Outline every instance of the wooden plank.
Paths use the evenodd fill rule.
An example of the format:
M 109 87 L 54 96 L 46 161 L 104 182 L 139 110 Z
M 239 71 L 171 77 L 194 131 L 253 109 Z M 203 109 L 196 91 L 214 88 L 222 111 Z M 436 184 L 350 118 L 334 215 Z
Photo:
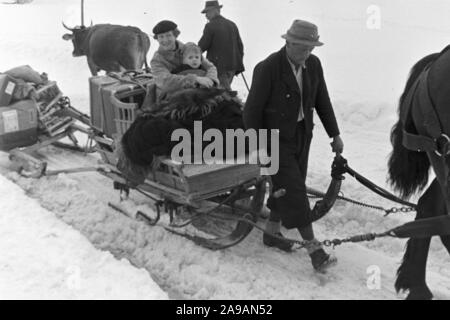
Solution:
M 202 193 L 234 186 L 249 180 L 260 176 L 260 171 L 258 166 L 243 165 L 241 166 L 235 166 L 201 174 L 188 178 L 187 179 L 191 193 L 195 192 Z
M 51 136 L 53 136 L 59 132 L 65 130 L 74 123 L 74 120 L 72 118 L 68 117 L 67 117 L 63 119 L 58 119 L 60 120 L 46 128 L 48 132 Z
M 49 81 L 48 83 L 37 90 L 36 89 L 36 93 L 39 95 L 40 94 L 49 88 L 50 88 L 56 85 L 56 81 Z
M 187 165 L 185 166 L 170 159 L 160 159 L 161 165 L 148 176 L 147 179 L 180 192 L 191 198 L 189 199 L 196 199 L 205 195 L 216 195 L 224 192 L 244 182 L 260 177 L 260 170 L 259 166 L 250 164 L 211 165 Z M 185 175 L 187 170 L 190 174 Z
M 100 143 L 110 146 L 114 146 L 114 140 L 107 138 L 100 137 L 98 136 L 94 136 L 94 140 Z
M 184 175 L 188 178 L 192 176 L 199 175 L 211 172 L 214 172 L 222 170 L 227 170 L 228 168 L 235 167 L 257 167 L 259 168 L 257 164 L 241 163 L 243 164 L 232 163 L 234 164 L 198 164 L 186 165 L 182 167 Z
M 56 97 L 54 97 L 54 99 L 46 105 L 44 110 L 41 111 L 44 113 L 49 112 L 47 111 L 51 109 L 49 108 L 52 108 L 54 104 L 58 102 L 62 96 L 62 92 L 58 93 Z
M 175 176 L 170 174 L 158 171 L 154 171 L 154 175 L 150 175 L 150 180 L 152 180 L 161 184 L 180 191 L 185 192 L 187 191 L 185 185 L 184 181 L 178 177 Z
M 192 206 L 199 209 L 200 205 L 194 201 L 183 192 L 180 191 L 173 188 L 168 187 L 156 182 L 149 180 L 145 180 L 144 184 L 139 185 L 139 188 L 143 190 L 151 193 L 157 195 L 162 198 L 168 199 L 175 202 Z

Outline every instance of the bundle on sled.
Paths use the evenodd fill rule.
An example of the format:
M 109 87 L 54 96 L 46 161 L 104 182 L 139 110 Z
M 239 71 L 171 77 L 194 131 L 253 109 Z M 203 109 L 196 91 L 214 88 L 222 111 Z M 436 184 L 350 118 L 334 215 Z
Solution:
M 70 140 L 70 147 L 81 150 L 74 134 L 75 131 L 81 131 L 88 134 L 87 128 L 90 124 L 89 117 L 78 111 L 71 106 L 68 98 L 63 95 L 55 81 L 50 81 L 46 73 L 40 74 L 28 66 L 20 66 L 0 74 L 0 150 L 9 151 L 11 161 L 16 163 L 19 171 L 26 175 L 37 177 L 43 174 L 46 169 L 46 163 L 35 157 L 35 152 L 43 147 L 56 143 L 65 138 Z M 87 126 L 81 126 L 74 123 L 77 119 Z
M 114 109 L 115 121 L 114 143 L 109 147 L 99 144 L 100 152 L 104 154 L 103 159 L 110 164 L 110 169 L 101 173 L 113 179 L 116 188 L 127 194 L 133 188 L 153 199 L 157 217 L 151 217 L 142 212 L 126 213 L 128 215 L 140 218 L 152 225 L 158 221 L 162 209 L 170 215 L 170 223 L 163 226 L 170 231 L 185 237 L 200 245 L 214 250 L 226 248 L 242 241 L 251 231 L 262 209 L 266 187 L 266 178 L 261 175 L 259 166 L 245 161 L 246 154 L 243 160 L 222 164 L 190 164 L 175 161 L 170 158 L 171 151 L 176 142 L 170 140 L 175 129 L 185 129 L 193 137 L 196 121 L 201 121 L 202 125 L 201 134 L 209 128 L 214 128 L 219 130 L 243 128 L 241 102 L 224 91 L 217 89 L 190 89 L 182 90 L 168 99 L 152 106 L 150 113 L 146 111 L 144 100 L 150 90 L 147 86 L 147 90 L 137 88 L 132 103 L 129 95 L 114 95 L 110 100 Z M 115 208 L 124 211 L 119 203 L 110 204 Z M 192 225 L 201 232 L 191 232 Z

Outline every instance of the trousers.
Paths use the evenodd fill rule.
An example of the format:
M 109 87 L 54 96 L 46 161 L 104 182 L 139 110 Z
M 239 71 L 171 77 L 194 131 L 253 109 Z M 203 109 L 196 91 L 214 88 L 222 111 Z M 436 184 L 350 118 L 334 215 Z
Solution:
M 285 194 L 279 198 L 269 197 L 267 205 L 271 210 L 270 221 L 281 221 L 284 227 L 288 229 L 297 228 L 303 228 L 311 225 L 310 216 L 311 207 L 306 192 L 306 181 L 309 153 L 312 137 L 312 133 L 308 134 L 305 131 L 305 125 L 303 120 L 297 123 L 295 135 L 290 139 L 280 139 L 279 146 L 279 153 L 280 165 L 277 173 L 271 176 L 274 191 L 281 189 L 285 189 Z
M 231 84 L 235 75 L 235 71 L 225 71 L 218 74 L 218 78 L 221 86 L 226 89 L 230 91 L 231 91 Z

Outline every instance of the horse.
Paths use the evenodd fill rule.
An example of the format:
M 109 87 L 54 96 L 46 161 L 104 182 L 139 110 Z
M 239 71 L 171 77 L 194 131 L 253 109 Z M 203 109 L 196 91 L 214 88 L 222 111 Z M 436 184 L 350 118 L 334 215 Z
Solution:
M 412 68 L 404 90 L 400 98 L 398 109 L 399 119 L 392 128 L 390 139 L 393 148 L 388 161 L 388 180 L 395 190 L 399 192 L 402 198 L 406 199 L 419 192 L 425 190 L 418 199 L 416 220 L 435 217 L 448 214 L 450 209 L 450 187 L 449 183 L 450 161 L 449 153 L 450 147 L 450 45 L 441 52 L 430 54 L 417 62 Z M 433 295 L 426 283 L 426 266 L 431 237 L 427 238 L 410 238 L 407 242 L 402 262 L 397 271 L 395 286 L 397 292 L 408 292 L 406 300 L 432 300 Z M 450 235 L 439 237 L 450 254 Z M 436 177 L 429 185 L 430 166 L 434 171 Z

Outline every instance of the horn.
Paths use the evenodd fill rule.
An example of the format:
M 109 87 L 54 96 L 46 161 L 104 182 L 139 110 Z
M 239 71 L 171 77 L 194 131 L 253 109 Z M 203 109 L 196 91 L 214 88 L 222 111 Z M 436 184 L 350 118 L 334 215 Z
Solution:
M 91 19 L 91 22 L 90 27 L 94 26 L 93 25 L 93 21 Z
M 84 0 L 81 0 L 81 26 L 84 26 Z
M 64 24 L 66 23 L 62 22 L 63 27 L 72 32 L 73 32 L 74 29 L 72 28 L 70 28 L 66 25 Z

